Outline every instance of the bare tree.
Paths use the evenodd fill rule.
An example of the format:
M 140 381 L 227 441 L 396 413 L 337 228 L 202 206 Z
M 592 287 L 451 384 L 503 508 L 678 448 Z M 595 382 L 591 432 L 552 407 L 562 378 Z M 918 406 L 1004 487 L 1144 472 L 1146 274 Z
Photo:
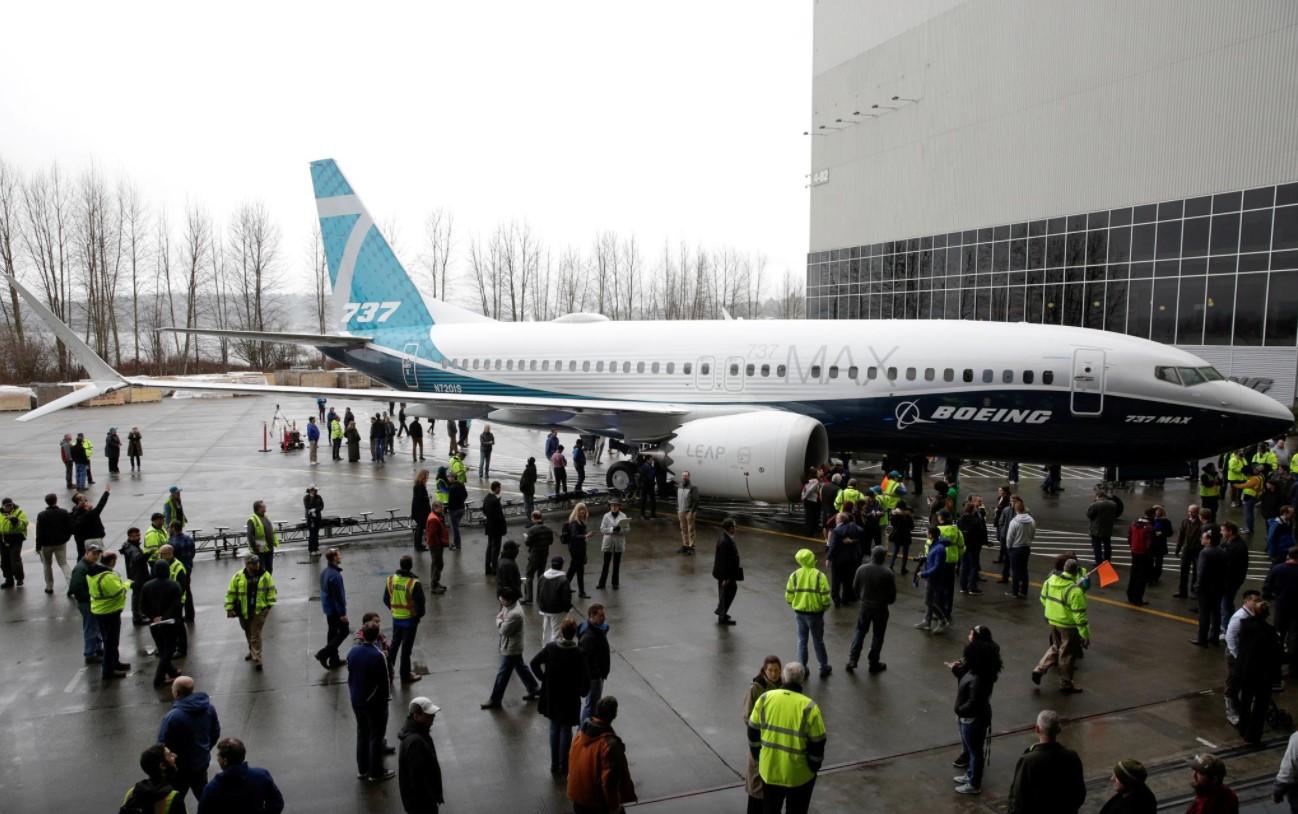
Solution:
M 327 332 L 328 303 L 327 299 L 330 291 L 330 281 L 323 247 L 321 231 L 318 222 L 313 231 L 309 253 L 311 264 L 314 296 L 313 300 L 314 314 L 316 320 L 318 332 L 322 334 Z
M 86 337 L 100 356 L 111 358 L 120 364 L 120 341 L 117 328 L 115 302 L 118 274 L 120 269 L 122 224 L 116 198 L 110 193 L 107 181 L 95 167 L 91 166 L 82 176 L 78 184 L 74 213 L 75 249 L 85 295 Z
M 263 203 L 246 203 L 238 209 L 231 224 L 228 244 L 231 255 L 231 272 L 234 276 L 235 323 L 240 329 L 266 333 L 277 320 L 271 296 L 279 278 L 279 233 Z M 279 356 L 270 344 L 263 342 L 240 342 L 237 347 L 238 353 L 255 368 L 264 369 L 275 363 Z
M 135 368 L 140 366 L 140 302 L 142 266 L 146 249 L 145 241 L 148 228 L 147 213 L 138 190 L 133 183 L 122 181 L 118 188 L 118 209 L 121 215 L 123 234 L 122 239 L 130 276 L 132 342 Z
M 805 299 L 804 294 L 804 278 L 800 275 L 796 275 L 787 268 L 781 282 L 779 301 L 777 305 L 777 315 L 783 319 L 797 319 L 802 318 Z
M 25 247 L 33 266 L 37 271 L 42 290 L 49 308 L 61 321 L 68 322 L 70 314 L 70 278 L 69 235 L 70 205 L 67 188 L 57 164 L 47 171 L 30 176 L 23 188 L 23 202 L 25 226 L 22 231 Z M 67 349 L 61 341 L 56 340 L 59 375 L 67 377 L 70 367 Z
M 424 251 L 420 257 L 417 266 L 426 276 L 426 282 L 430 283 L 432 297 L 444 300 L 448 299 L 448 272 L 454 244 L 454 218 L 451 212 L 441 207 L 437 207 L 430 212 L 424 223 Z
M 192 204 L 187 208 L 179 249 L 180 271 L 183 277 L 185 304 L 185 329 L 197 328 L 198 308 L 198 296 L 202 271 L 208 261 L 213 242 L 212 223 L 206 212 L 198 206 Z M 185 333 L 181 353 L 182 374 L 188 370 L 190 347 L 194 352 L 193 362 L 199 362 L 199 343 L 193 335 Z
M 498 309 L 492 310 L 493 303 L 499 304 L 495 294 L 497 285 L 496 272 L 491 260 L 491 249 L 484 246 L 479 237 L 474 237 L 469 244 L 469 263 L 482 314 L 494 317 L 498 317 Z
M 617 235 L 610 231 L 605 231 L 597 235 L 593 248 L 593 255 L 591 267 L 594 274 L 596 305 L 597 312 L 616 320 L 616 308 L 613 314 L 608 313 L 609 298 L 613 299 L 616 306 L 614 291 L 616 283 L 616 266 L 618 261 L 617 242 Z
M 0 157 L 0 273 L 17 279 L 18 269 L 15 253 L 15 242 L 19 239 L 20 221 L 19 205 L 21 179 L 16 169 Z M 22 314 L 17 292 L 12 286 L 6 286 L 9 291 L 9 302 L 0 299 L 0 308 L 3 312 L 6 328 L 12 331 L 20 349 L 24 342 Z

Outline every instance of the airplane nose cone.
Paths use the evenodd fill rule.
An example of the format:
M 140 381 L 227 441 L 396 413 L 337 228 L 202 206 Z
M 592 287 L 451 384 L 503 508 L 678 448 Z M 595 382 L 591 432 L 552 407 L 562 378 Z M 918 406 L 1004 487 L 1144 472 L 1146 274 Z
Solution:
M 1290 409 L 1273 398 L 1240 384 L 1235 384 L 1235 391 L 1231 399 L 1242 414 L 1240 421 L 1252 431 L 1254 440 L 1274 437 L 1288 432 L 1294 422 L 1294 416 Z

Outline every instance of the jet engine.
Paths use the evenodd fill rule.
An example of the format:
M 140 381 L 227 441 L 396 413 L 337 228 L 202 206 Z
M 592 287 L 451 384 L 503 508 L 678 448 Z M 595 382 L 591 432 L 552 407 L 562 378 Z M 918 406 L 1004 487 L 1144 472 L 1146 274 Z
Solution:
M 657 450 L 670 471 L 679 479 L 681 472 L 690 471 L 692 481 L 706 497 L 776 502 L 797 499 L 808 468 L 828 461 L 828 434 L 821 423 L 807 416 L 780 411 L 760 411 L 699 419 L 684 424 Z

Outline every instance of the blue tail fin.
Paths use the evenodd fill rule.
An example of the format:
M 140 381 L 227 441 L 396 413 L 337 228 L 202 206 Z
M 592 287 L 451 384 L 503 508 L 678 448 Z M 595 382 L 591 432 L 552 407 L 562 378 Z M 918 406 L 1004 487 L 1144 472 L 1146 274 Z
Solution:
M 436 322 L 466 321 L 486 318 L 440 302 L 425 301 L 334 161 L 326 159 L 310 163 L 312 180 L 333 296 L 329 329 L 364 335 L 392 329 L 426 329 Z

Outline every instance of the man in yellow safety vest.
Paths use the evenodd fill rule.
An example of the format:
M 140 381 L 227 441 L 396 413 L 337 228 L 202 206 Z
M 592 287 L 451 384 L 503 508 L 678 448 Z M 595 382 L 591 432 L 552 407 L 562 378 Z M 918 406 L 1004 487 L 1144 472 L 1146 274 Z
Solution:
M 248 519 L 246 529 L 250 552 L 255 554 L 260 558 L 263 570 L 268 574 L 273 573 L 274 553 L 279 544 L 272 521 L 267 515 L 265 502 L 258 500 L 253 505 L 253 513 Z
M 262 571 L 260 559 L 257 554 L 247 554 L 244 568 L 236 572 L 230 581 L 225 599 L 225 609 L 229 618 L 237 618 L 244 632 L 249 649 L 244 661 L 252 661 L 257 672 L 262 670 L 262 632 L 268 614 L 277 600 L 277 591 L 272 575 Z
M 401 557 L 399 569 L 387 579 L 383 599 L 385 605 L 390 608 L 393 618 L 393 635 L 388 654 L 389 674 L 392 670 L 400 650 L 400 674 L 404 682 L 411 683 L 419 681 L 422 677 L 413 673 L 411 663 L 411 652 L 419 623 L 425 613 L 425 598 L 422 586 L 413 572 L 413 556 L 405 555 Z
M 755 702 L 747 726 L 750 752 L 757 761 L 758 772 L 763 782 L 763 801 L 767 811 L 807 812 L 816 777 L 822 763 L 826 741 L 826 730 L 822 714 L 815 702 L 801 691 L 806 677 L 806 669 L 800 662 L 790 662 L 783 667 L 781 686 L 763 693 Z
M 123 677 L 132 668 L 129 663 L 120 662 L 118 651 L 121 627 L 121 616 L 127 600 L 127 592 L 131 584 L 131 580 L 124 580 L 113 570 L 117 560 L 117 552 L 105 551 L 98 562 L 88 567 L 86 579 L 92 613 L 99 628 L 103 649 L 101 677 L 105 681 Z
M 1061 691 L 1067 694 L 1082 692 L 1073 682 L 1075 661 L 1082 649 L 1089 647 L 1091 639 L 1088 621 L 1086 592 L 1080 584 L 1080 566 L 1076 559 L 1069 559 L 1062 570 L 1053 572 L 1042 586 L 1041 599 L 1046 619 L 1051 626 L 1049 647 L 1032 672 L 1033 683 L 1039 685 L 1043 676 L 1053 667 L 1058 666 Z
M 164 514 L 160 512 L 154 512 L 151 516 L 151 522 L 145 534 L 141 548 L 146 557 L 149 565 L 158 559 L 160 548 L 168 543 L 169 535 L 164 524 Z

